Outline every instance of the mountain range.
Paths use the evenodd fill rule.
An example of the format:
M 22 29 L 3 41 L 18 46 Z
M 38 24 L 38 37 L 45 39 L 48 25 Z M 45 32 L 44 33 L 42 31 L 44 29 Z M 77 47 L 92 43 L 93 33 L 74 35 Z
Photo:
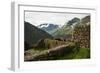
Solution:
M 54 32 L 53 31 L 52 36 L 56 37 L 57 38 L 61 38 L 70 39 L 73 33 L 74 29 L 76 26 L 85 25 L 89 25 L 90 23 L 90 16 L 87 16 L 85 17 L 81 19 L 80 19 L 76 17 L 75 17 L 67 22 L 65 22 L 65 23 L 62 27 L 58 29 Z
M 25 21 L 24 24 L 24 29 L 25 27 L 24 32 L 24 34 L 25 38 L 24 36 L 25 41 L 24 41 L 26 45 L 25 48 L 25 49 L 30 48 L 33 44 L 37 44 L 39 40 L 40 41 L 42 39 L 52 39 L 56 38 L 71 39 L 72 37 L 72 36 L 75 26 L 84 24 L 85 25 L 90 24 L 90 16 L 87 16 L 81 19 L 77 18 L 76 17 L 72 19 L 67 22 L 65 22 L 65 23 L 61 28 L 59 25 L 51 23 L 45 23 L 41 24 L 38 26 L 34 26 L 34 25 L 30 23 Z
M 59 27 L 59 25 L 51 23 L 44 23 L 37 26 L 37 27 L 45 31 L 50 34 L 57 30 Z

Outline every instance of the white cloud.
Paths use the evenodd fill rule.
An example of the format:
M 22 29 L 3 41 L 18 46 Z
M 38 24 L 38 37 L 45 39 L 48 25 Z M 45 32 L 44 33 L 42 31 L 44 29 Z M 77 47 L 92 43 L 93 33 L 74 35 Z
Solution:
M 43 23 L 52 23 L 60 25 L 64 25 L 65 23 L 66 22 L 70 20 L 75 17 L 77 17 L 81 19 L 82 18 L 90 14 L 84 14 L 86 13 L 82 14 L 70 13 L 56 13 L 42 12 L 25 12 L 25 21 L 29 22 L 34 25 L 37 26 Z

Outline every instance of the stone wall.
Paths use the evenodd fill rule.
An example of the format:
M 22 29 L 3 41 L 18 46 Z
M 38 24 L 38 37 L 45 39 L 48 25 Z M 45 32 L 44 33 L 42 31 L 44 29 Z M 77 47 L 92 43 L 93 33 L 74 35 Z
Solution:
M 74 28 L 73 37 L 74 42 L 78 42 L 79 43 L 81 48 L 90 48 L 90 25 L 80 25 L 82 26 L 77 26 Z

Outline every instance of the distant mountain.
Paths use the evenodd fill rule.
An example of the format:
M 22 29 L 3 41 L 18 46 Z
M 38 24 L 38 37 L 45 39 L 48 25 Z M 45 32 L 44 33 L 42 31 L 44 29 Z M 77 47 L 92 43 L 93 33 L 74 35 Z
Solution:
M 64 27 L 61 28 L 57 30 L 53 33 L 52 32 L 53 37 L 58 38 L 62 38 L 67 39 L 71 38 L 72 31 L 71 28 L 62 28 Z
M 45 23 L 41 24 L 37 27 L 49 33 L 50 35 L 52 33 L 59 28 L 59 25 L 50 23 Z
M 87 16 L 81 19 L 81 23 L 84 24 L 89 25 L 90 23 L 90 16 Z
M 31 24 L 28 22 L 24 22 L 24 38 L 26 46 L 26 48 L 28 48 L 32 46 L 34 44 L 36 44 L 39 40 L 47 38 L 53 38 L 51 35 L 44 31 Z
M 68 26 L 72 26 L 76 25 L 80 23 L 80 19 L 76 17 L 68 21 L 66 25 Z
M 74 18 L 70 20 L 64 25 L 59 29 L 57 30 L 53 33 L 51 34 L 55 37 L 60 38 L 61 37 L 65 39 L 70 39 L 72 35 L 73 30 L 72 27 L 73 26 L 74 26 L 80 23 L 80 19 L 75 17 L 76 18 Z
M 85 17 L 81 19 L 80 19 L 76 17 L 75 17 L 67 22 L 64 24 L 66 25 L 64 25 L 53 33 L 51 34 L 55 37 L 60 38 L 68 39 L 72 38 L 73 32 L 75 27 L 78 26 L 85 25 L 89 25 L 90 23 L 90 16 L 87 16 Z

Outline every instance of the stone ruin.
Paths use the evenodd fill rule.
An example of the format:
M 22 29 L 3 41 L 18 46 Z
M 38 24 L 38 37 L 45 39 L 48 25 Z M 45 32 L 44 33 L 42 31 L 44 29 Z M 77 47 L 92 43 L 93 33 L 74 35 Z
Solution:
M 73 32 L 73 38 L 74 42 L 78 42 L 81 48 L 90 48 L 90 25 L 83 25 L 79 26 L 75 27 L 75 28 Z

